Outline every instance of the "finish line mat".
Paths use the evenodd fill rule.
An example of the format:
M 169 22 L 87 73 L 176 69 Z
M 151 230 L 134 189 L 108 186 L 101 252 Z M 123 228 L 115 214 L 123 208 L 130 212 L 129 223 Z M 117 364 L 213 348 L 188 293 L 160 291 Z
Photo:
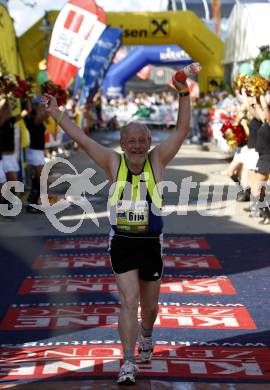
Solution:
M 0 306 L 0 387 L 4 384 L 22 384 L 34 381 L 66 381 L 115 378 L 118 374 L 122 355 L 117 326 L 120 305 L 118 291 L 111 270 L 107 247 L 107 236 L 103 235 L 52 238 L 32 237 L 26 238 L 0 239 L 0 263 L 1 267 L 0 284 L 1 301 Z M 164 273 L 161 287 L 160 306 L 154 332 L 155 348 L 152 362 L 147 364 L 138 363 L 140 371 L 137 379 L 158 379 L 174 381 L 188 381 L 270 383 L 270 334 L 269 327 L 270 309 L 269 305 L 270 287 L 270 247 L 268 235 L 208 235 L 202 236 L 164 235 Z

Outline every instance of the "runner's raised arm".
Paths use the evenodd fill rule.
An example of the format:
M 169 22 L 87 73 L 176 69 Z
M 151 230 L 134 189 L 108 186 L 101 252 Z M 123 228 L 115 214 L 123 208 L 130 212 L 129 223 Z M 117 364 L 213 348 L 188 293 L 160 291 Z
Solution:
M 57 104 L 56 98 L 53 96 L 46 93 L 42 95 L 41 102 L 44 106 L 47 111 L 56 121 L 61 127 L 74 141 L 78 143 L 81 148 L 104 170 L 111 181 L 115 180 L 114 179 L 114 172 L 116 171 L 119 164 L 119 158 L 118 154 L 114 151 L 99 144 L 95 141 L 87 136 L 80 127 L 75 124 L 68 116 L 65 112 L 60 110 Z
M 189 91 L 188 84 L 185 82 L 180 83 L 173 77 L 172 81 L 179 95 L 179 104 L 178 115 L 175 129 L 167 139 L 158 145 L 152 150 L 151 155 L 153 159 L 157 158 L 160 162 L 164 168 L 169 162 L 176 154 L 180 148 L 190 128 L 191 110 Z

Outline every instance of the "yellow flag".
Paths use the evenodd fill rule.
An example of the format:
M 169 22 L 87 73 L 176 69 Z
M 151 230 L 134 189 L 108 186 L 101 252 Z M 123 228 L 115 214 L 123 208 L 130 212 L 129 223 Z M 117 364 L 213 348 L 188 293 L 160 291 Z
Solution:
M 16 36 L 12 20 L 9 14 L 7 9 L 4 5 L 0 3 L 1 26 L 0 31 L 0 71 L 6 70 L 8 73 L 20 75 L 23 79 L 24 74 L 19 53 L 17 49 Z

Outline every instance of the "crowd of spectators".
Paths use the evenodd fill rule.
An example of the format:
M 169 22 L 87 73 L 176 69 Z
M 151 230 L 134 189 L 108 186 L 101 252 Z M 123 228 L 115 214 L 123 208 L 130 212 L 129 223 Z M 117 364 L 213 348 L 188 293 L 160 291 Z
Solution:
M 192 114 L 190 132 L 185 142 L 200 145 L 214 143 L 221 151 L 231 157 L 232 161 L 228 169 L 228 175 L 242 186 L 238 196 L 238 201 L 250 200 L 250 196 L 252 184 L 248 178 L 246 171 L 247 166 L 245 152 L 249 144 L 249 131 L 253 119 L 257 118 L 262 125 L 262 121 L 255 112 L 251 114 L 247 108 L 248 98 L 237 91 L 233 94 L 218 90 L 213 93 L 202 94 L 198 97 L 191 96 L 192 106 Z M 177 113 L 178 97 L 174 91 L 168 92 L 147 94 L 130 91 L 126 96 L 115 98 L 109 98 L 98 92 L 91 101 L 81 105 L 79 99 L 69 98 L 64 109 L 72 119 L 91 137 L 92 131 L 99 131 L 114 132 L 130 121 L 138 121 L 145 124 L 151 128 L 162 131 L 171 129 L 175 126 Z M 4 183 L 4 175 L 8 178 L 13 171 L 19 173 L 19 168 L 15 160 L 19 158 L 22 167 L 22 159 L 27 162 L 26 166 L 31 166 L 32 187 L 29 199 L 34 198 L 38 202 L 39 193 L 37 189 L 39 185 L 38 177 L 45 162 L 57 155 L 68 155 L 70 146 L 76 149 L 78 146 L 72 142 L 56 123 L 49 118 L 42 118 L 42 114 L 38 110 L 38 102 L 34 101 L 32 105 L 32 113 L 25 117 L 24 121 L 27 127 L 30 138 L 28 146 L 23 155 L 19 152 L 18 143 L 16 139 L 16 118 L 6 110 L 7 102 L 2 102 L 1 108 L 3 128 L 7 126 L 3 121 L 6 111 L 8 123 L 12 123 L 12 131 L 1 131 L 0 141 L 3 146 L 8 142 L 13 146 L 6 150 L 2 147 L 4 169 L 0 178 L 0 182 Z M 245 127 L 247 136 L 247 147 L 232 147 L 223 136 L 222 129 L 223 124 L 229 121 L 238 122 Z M 38 139 L 33 138 L 37 132 L 41 134 Z M 255 162 L 251 168 L 255 172 L 257 168 Z M 39 123 L 39 117 L 46 122 Z M 41 130 L 32 132 L 32 128 Z M 264 177 L 268 176 L 268 172 L 264 172 Z M 41 156 L 45 153 L 44 161 Z M 259 108 L 260 103 L 255 101 Z M 5 140 L 5 136 L 10 138 Z M 11 167 L 11 157 L 13 162 Z
M 142 93 L 135 93 L 131 90 L 126 96 L 122 96 L 118 98 L 108 98 L 104 96 L 100 96 L 99 104 L 97 105 L 95 99 L 87 105 L 78 109 L 82 127 L 88 132 L 102 128 L 111 131 L 116 130 L 133 119 L 147 125 L 152 129 L 156 129 L 161 130 L 173 128 L 176 122 L 178 99 L 177 94 L 173 92 L 154 93 L 150 94 Z M 187 140 L 190 143 L 200 144 L 210 141 L 211 135 L 209 131 L 208 126 L 213 106 L 227 97 L 227 93 L 223 92 L 218 94 L 203 94 L 199 97 L 191 97 L 192 101 L 192 113 L 191 130 Z

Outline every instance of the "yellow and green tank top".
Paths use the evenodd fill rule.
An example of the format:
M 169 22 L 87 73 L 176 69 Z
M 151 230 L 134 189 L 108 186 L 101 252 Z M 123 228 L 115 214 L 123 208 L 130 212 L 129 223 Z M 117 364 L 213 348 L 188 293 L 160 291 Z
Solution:
M 125 159 L 125 155 L 121 154 L 119 167 L 116 182 L 114 186 L 113 191 L 109 198 L 111 224 L 114 231 L 118 234 L 142 235 L 151 236 L 161 234 L 163 225 L 161 214 L 162 202 L 162 198 L 159 193 L 157 188 L 155 179 L 149 157 L 145 161 L 144 166 L 140 174 L 135 174 L 129 169 Z

